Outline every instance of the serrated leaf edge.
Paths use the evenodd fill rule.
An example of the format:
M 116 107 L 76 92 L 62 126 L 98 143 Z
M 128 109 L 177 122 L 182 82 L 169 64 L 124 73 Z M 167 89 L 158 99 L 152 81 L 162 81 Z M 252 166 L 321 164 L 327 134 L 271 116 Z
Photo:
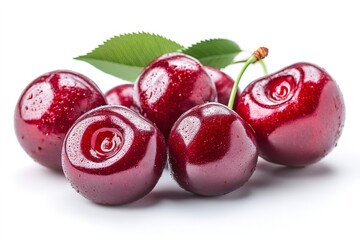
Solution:
M 240 51 L 239 52 L 239 53 L 243 51 L 238 44 L 234 41 L 228 39 L 222 38 L 212 38 L 203 40 L 200 41 L 190 45 L 189 47 L 185 47 L 181 49 L 180 48 L 180 52 L 183 52 L 189 49 L 190 49 L 195 46 L 199 45 L 203 43 L 209 42 L 217 40 L 223 40 L 231 42 L 238 46 Z
M 180 46 L 180 49 L 184 49 L 186 48 L 182 45 L 174 41 L 159 34 L 151 33 L 143 31 L 139 31 L 141 32 L 134 32 L 116 35 L 104 41 L 95 48 L 89 52 L 84 55 L 81 55 L 77 57 L 76 57 L 72 59 L 78 60 L 87 59 L 89 58 L 88 55 L 94 52 L 111 40 L 116 38 L 125 36 L 134 35 L 146 34 L 162 38 L 168 41 L 170 41 Z M 92 57 L 93 59 L 105 61 L 110 62 L 106 60 L 100 58 Z M 140 66 L 134 65 L 127 65 L 129 66 L 138 67 Z

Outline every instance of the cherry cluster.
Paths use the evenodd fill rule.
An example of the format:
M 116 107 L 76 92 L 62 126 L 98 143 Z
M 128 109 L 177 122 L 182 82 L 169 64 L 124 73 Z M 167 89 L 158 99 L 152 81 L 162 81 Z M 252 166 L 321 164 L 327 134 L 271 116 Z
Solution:
M 20 97 L 15 110 L 15 129 L 19 142 L 27 153 L 37 162 L 49 168 L 62 170 L 74 189 L 88 199 L 99 204 L 116 205 L 128 203 L 142 198 L 153 189 L 161 176 L 167 162 L 173 179 L 185 190 L 203 196 L 216 196 L 232 192 L 245 184 L 254 172 L 259 156 L 268 161 L 291 167 L 303 167 L 318 161 L 328 154 L 336 145 L 344 125 L 345 107 L 340 88 L 324 69 L 309 63 L 297 63 L 252 82 L 240 93 L 238 83 L 242 75 L 235 81 L 221 70 L 203 65 L 196 59 L 180 53 L 171 53 L 157 58 L 144 69 L 134 84 L 120 85 L 103 94 L 90 79 L 78 73 L 62 70 L 46 73 L 29 84 Z M 255 54 L 249 64 L 261 58 Z

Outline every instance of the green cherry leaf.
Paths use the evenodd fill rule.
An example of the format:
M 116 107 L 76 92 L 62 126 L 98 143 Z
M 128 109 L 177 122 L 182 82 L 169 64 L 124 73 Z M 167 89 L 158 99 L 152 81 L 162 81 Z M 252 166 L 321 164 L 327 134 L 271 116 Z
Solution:
M 231 64 L 236 56 L 242 51 L 238 45 L 238 44 L 233 41 L 225 39 L 210 39 L 208 40 L 201 41 L 187 48 L 182 49 L 181 52 L 185 54 L 189 55 L 197 59 L 204 65 L 210 66 L 218 68 L 223 68 Z
M 177 51 L 183 48 L 180 44 L 159 35 L 142 32 L 140 33 L 133 33 L 116 36 L 106 41 L 92 51 L 84 55 L 75 58 L 75 59 L 84 61 L 94 66 L 104 72 L 129 81 L 135 81 L 138 76 L 141 72 L 143 68 L 156 58 L 164 54 Z

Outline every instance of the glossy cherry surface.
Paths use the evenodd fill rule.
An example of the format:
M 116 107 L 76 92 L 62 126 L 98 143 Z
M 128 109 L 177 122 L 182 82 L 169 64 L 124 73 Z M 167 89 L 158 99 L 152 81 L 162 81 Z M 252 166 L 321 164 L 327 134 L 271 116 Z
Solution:
M 193 107 L 207 102 L 216 100 L 216 94 L 215 85 L 208 75 L 199 61 L 189 56 L 179 53 L 174 53 L 161 56 L 146 67 L 137 80 L 135 84 L 134 102 L 139 107 L 141 114 L 157 125 L 167 139 L 168 135 L 172 126 L 181 114 Z
M 61 169 L 61 150 L 64 138 L 68 130 L 78 117 L 89 110 L 99 106 L 106 104 L 104 96 L 95 84 L 88 78 L 78 73 L 65 70 L 59 70 L 47 73 L 39 77 L 29 84 L 23 92 L 16 106 L 15 113 L 15 130 L 18 140 L 25 151 L 37 162 L 49 168 L 56 169 Z
M 204 66 L 205 71 L 206 71 L 215 84 L 217 95 L 218 102 L 225 105 L 228 105 L 228 103 L 234 83 L 234 80 L 228 75 L 224 72 L 219 69 L 207 66 Z M 240 91 L 238 88 L 236 95 L 234 103 L 234 106 L 237 106 L 239 97 L 240 95 Z
M 238 106 L 237 111 L 254 129 L 256 133 L 259 147 L 260 156 L 271 162 L 294 167 L 299 167 L 314 163 L 318 161 L 329 153 L 336 145 L 341 134 L 344 123 L 345 115 L 345 108 L 342 94 L 336 83 L 325 70 L 315 65 L 308 63 L 296 63 L 277 72 L 259 79 L 250 84 L 241 94 Z
M 124 204 L 134 201 L 143 197 L 153 189 L 160 177 L 164 168 L 166 159 L 166 146 L 164 138 L 160 131 L 150 122 L 139 114 L 123 106 L 112 106 L 108 105 L 94 109 L 81 116 L 69 131 L 65 139 L 62 155 L 63 168 L 65 175 L 75 190 L 88 199 L 99 204 L 114 205 Z
M 251 127 L 245 122 L 233 111 L 221 104 L 217 103 L 207 103 L 193 108 L 185 113 L 177 120 L 172 129 L 169 138 L 169 165 L 173 177 L 182 188 L 193 193 L 206 196 L 213 196 L 225 194 L 237 189 L 247 182 L 255 169 L 257 161 L 257 146 L 254 133 Z
M 111 89 L 105 93 L 105 96 L 108 104 L 113 105 L 119 105 L 127 107 L 136 111 L 138 111 L 134 104 L 133 98 L 134 90 L 134 84 L 122 84 Z

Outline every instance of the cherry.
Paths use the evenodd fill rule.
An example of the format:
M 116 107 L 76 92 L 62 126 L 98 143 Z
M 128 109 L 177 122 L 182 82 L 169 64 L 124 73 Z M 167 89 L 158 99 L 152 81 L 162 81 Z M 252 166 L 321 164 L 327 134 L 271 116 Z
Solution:
M 50 72 L 40 76 L 28 85 L 21 95 L 16 106 L 14 121 L 16 135 L 23 149 L 37 162 L 48 168 L 61 170 L 61 150 L 64 138 L 68 130 L 78 117 L 89 110 L 98 106 L 107 104 L 105 99 L 98 87 L 88 78 L 78 73 L 66 70 L 59 70 Z
M 69 131 L 65 139 L 62 155 L 62 161 L 64 173 L 66 177 L 70 182 L 74 189 L 87 199 L 100 204 L 113 205 L 125 204 L 141 198 L 151 191 L 159 179 L 165 166 L 166 156 L 166 147 L 164 138 L 160 131 L 150 122 L 138 113 L 122 106 L 109 106 L 99 107 L 84 114 L 78 119 Z
M 107 99 L 108 104 L 113 105 L 119 105 L 127 107 L 133 110 L 138 111 L 138 110 L 134 104 L 133 98 L 134 90 L 134 84 L 122 84 L 111 89 L 105 93 L 106 101 Z
M 179 53 L 173 53 L 171 54 L 166 54 L 160 57 L 147 66 L 135 82 L 134 102 L 139 107 L 141 114 L 154 123 L 162 132 L 166 138 L 168 137 L 171 127 L 181 114 L 193 107 L 204 103 L 216 100 L 216 94 L 215 85 L 208 75 L 199 61 L 189 56 Z
M 177 120 L 172 129 L 169 138 L 169 165 L 173 177 L 180 186 L 186 190 L 200 195 L 209 196 L 215 196 L 225 194 L 237 189 L 247 182 L 255 169 L 257 161 L 257 146 L 255 136 L 253 131 L 249 125 L 233 111 L 224 105 L 217 103 L 208 103 L 195 107 L 185 113 Z
M 216 89 L 217 93 L 218 102 L 222 104 L 227 105 L 229 100 L 234 83 L 234 80 L 228 75 L 219 69 L 207 66 L 204 66 L 205 71 L 206 71 L 215 84 Z M 236 93 L 235 102 L 234 100 L 234 105 L 237 106 L 239 95 L 240 97 L 240 90 L 238 89 Z
M 342 93 L 336 83 L 325 70 L 313 64 L 303 62 L 294 64 L 270 75 L 261 78 L 251 83 L 242 93 L 236 110 L 254 129 L 256 133 L 259 147 L 260 156 L 271 162 L 292 167 L 302 167 L 317 162 L 325 156 L 335 147 L 340 136 L 344 125 L 345 109 Z
M 258 155 L 257 145 L 254 131 L 238 114 L 231 109 L 238 89 L 238 85 L 239 81 L 236 81 L 232 89 L 228 107 L 218 103 L 207 103 L 194 107 L 183 114 L 179 118 L 172 127 L 168 140 L 169 152 L 169 166 L 172 176 L 179 185 L 186 190 L 193 193 L 206 196 L 213 196 L 222 195 L 235 190 L 245 184 L 254 172 L 256 166 Z M 267 56 L 267 48 L 259 48 L 252 56 L 246 66 Z

